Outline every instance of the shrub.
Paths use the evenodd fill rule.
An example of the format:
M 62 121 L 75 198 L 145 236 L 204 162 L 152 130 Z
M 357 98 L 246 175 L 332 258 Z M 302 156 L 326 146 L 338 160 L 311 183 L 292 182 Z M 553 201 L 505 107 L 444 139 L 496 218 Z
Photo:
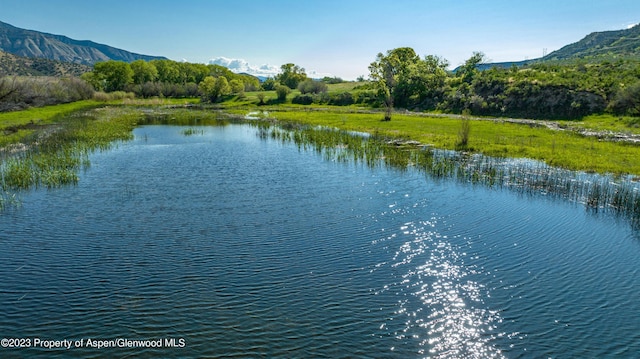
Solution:
M 331 77 L 325 76 L 321 81 L 328 84 L 334 84 L 343 83 L 344 81 L 342 78 L 338 77 Z
M 93 96 L 93 88 L 85 81 L 78 78 L 30 77 L 4 77 L 0 79 L 0 111 L 7 111 L 18 110 L 30 107 L 37 107 L 71 102 L 88 99 Z
M 276 89 L 276 87 L 278 84 L 273 78 L 269 78 L 263 82 L 262 87 L 265 91 L 271 91 Z
M 346 106 L 351 105 L 355 103 L 354 99 L 352 94 L 348 92 L 345 92 L 334 95 L 332 95 L 329 100 L 329 105 Z
M 467 149 L 469 140 L 471 125 L 469 117 L 470 112 L 468 109 L 463 111 L 463 116 L 461 120 L 461 124 L 460 128 L 458 132 L 458 141 L 456 144 L 456 149 L 460 150 Z
M 310 79 L 302 82 L 298 84 L 298 90 L 303 94 L 311 93 L 316 94 L 324 92 L 327 92 L 328 88 L 327 84 L 325 82 L 315 81 Z
M 313 103 L 315 98 L 311 95 L 307 94 L 296 95 L 292 100 L 292 103 L 297 104 L 305 105 L 309 105 Z
M 282 102 L 286 101 L 287 94 L 288 95 L 291 91 L 292 90 L 288 87 L 284 85 L 277 85 L 275 89 L 276 91 L 278 101 Z
M 93 94 L 93 99 L 97 101 L 106 102 L 110 100 L 110 95 L 102 91 L 98 91 Z
M 640 81 L 635 83 L 618 91 L 614 99 L 609 106 L 612 111 L 617 114 L 623 115 L 624 114 L 636 116 L 640 115 Z
M 93 99 L 97 101 L 108 102 L 106 101 L 118 100 L 131 99 L 135 99 L 135 94 L 131 92 L 115 91 L 108 93 L 102 92 L 104 91 L 100 91 L 93 94 Z
M 356 94 L 354 99 L 354 103 L 370 105 L 375 105 L 378 101 L 378 97 L 375 92 L 371 91 L 361 91 Z

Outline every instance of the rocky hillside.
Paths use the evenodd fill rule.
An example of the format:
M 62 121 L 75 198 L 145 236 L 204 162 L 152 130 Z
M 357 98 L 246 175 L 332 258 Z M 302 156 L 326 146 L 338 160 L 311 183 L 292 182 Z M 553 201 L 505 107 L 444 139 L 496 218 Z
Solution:
M 51 60 L 40 58 L 31 58 L 23 57 L 0 51 L 0 77 L 5 76 L 53 76 L 57 77 L 66 76 L 79 76 L 86 72 L 93 71 L 90 66 L 81 64 Z
M 90 41 L 82 41 L 76 40 L 60 35 L 56 35 L 18 28 L 6 23 L 0 22 L 0 50 L 20 56 L 32 58 L 41 58 L 66 62 L 70 62 L 87 65 L 91 65 L 100 61 L 115 60 L 129 62 L 140 59 L 146 60 L 159 59 L 166 59 L 163 57 L 151 56 L 133 53 L 106 45 L 97 43 Z

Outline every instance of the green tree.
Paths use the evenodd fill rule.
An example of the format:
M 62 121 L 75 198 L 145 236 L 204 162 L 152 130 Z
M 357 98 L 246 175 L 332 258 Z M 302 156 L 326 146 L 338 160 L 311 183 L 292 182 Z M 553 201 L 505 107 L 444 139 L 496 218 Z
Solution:
M 147 62 L 143 60 L 135 60 L 130 65 L 133 72 L 133 83 L 139 85 L 143 84 L 147 82 L 151 82 L 155 81 L 158 75 L 158 72 L 155 66 L 151 63 Z
M 464 65 L 460 66 L 456 72 L 457 76 L 462 78 L 463 81 L 467 83 L 471 83 L 479 71 L 478 66 L 486 61 L 485 55 L 481 52 L 476 51 L 470 58 L 466 60 Z
M 384 119 L 387 121 L 391 120 L 391 113 L 396 102 L 403 104 L 407 102 L 413 91 L 412 86 L 412 79 L 417 72 L 420 59 L 413 49 L 408 47 L 404 47 L 387 51 L 386 55 L 379 53 L 376 59 L 369 67 L 370 75 L 373 85 L 382 99 L 386 110 Z
M 304 69 L 292 63 L 289 63 L 281 65 L 281 73 L 276 75 L 275 80 L 286 86 L 287 86 L 291 89 L 296 89 L 299 83 L 307 79 L 307 76 Z
M 318 81 L 307 79 L 307 80 L 300 82 L 298 86 L 298 90 L 303 94 L 310 93 L 316 94 L 326 92 L 328 91 L 328 85 L 323 81 Z
M 177 77 L 184 83 L 200 83 L 204 78 L 210 74 L 209 68 L 204 64 L 198 64 L 183 62 L 178 62 L 177 65 L 180 75 Z
M 153 60 L 149 62 L 156 67 L 158 74 L 157 79 L 159 82 L 170 83 L 180 83 L 180 71 L 177 62 L 169 60 Z
M 104 81 L 94 72 L 96 71 L 90 71 L 92 72 L 87 72 L 81 75 L 80 78 L 88 83 L 97 91 L 104 91 Z
M 236 74 L 236 78 L 240 79 L 243 82 L 245 91 L 256 91 L 260 89 L 261 88 L 259 79 L 256 77 L 251 75 L 245 74 Z
M 623 114 L 635 116 L 640 116 L 640 81 L 637 81 L 629 86 L 619 90 L 614 99 L 611 103 L 610 106 L 614 113 L 619 114 Z
M 242 81 L 238 79 L 234 79 L 229 82 L 230 90 L 231 88 L 231 93 L 240 95 L 245 93 L 244 92 L 244 85 Z
M 128 84 L 132 83 L 133 77 L 133 71 L 128 63 L 120 61 L 109 60 L 109 61 L 101 62 L 94 64 L 94 73 L 98 81 L 102 83 L 102 87 L 106 92 L 119 91 L 123 91 Z
M 208 76 L 201 82 L 199 86 L 199 90 L 202 95 L 203 100 L 214 103 L 218 101 L 220 97 L 226 95 L 230 93 L 231 89 L 227 80 L 225 77 L 216 78 L 212 76 Z
M 278 84 L 275 80 L 274 78 L 268 77 L 262 84 L 262 89 L 266 91 L 270 91 L 275 90 L 275 89 Z

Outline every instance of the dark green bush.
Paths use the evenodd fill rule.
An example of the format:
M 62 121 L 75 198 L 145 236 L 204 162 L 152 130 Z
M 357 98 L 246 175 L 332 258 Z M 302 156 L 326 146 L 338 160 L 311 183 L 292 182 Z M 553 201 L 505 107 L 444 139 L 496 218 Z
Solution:
M 355 101 L 353 95 L 349 92 L 344 92 L 342 93 L 336 94 L 330 96 L 329 103 L 330 105 L 345 106 L 351 105 L 355 103 Z
M 306 94 L 302 94 L 294 97 L 291 102 L 295 104 L 308 105 L 312 104 L 314 102 L 314 98 L 312 95 Z

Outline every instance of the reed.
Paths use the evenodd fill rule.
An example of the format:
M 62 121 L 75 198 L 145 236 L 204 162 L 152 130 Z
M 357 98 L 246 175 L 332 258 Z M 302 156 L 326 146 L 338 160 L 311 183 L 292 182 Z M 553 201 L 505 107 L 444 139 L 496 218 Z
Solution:
M 203 135 L 204 135 L 205 131 L 202 129 L 190 128 L 188 128 L 181 131 L 181 132 L 184 136 Z
M 255 127 L 260 138 L 295 144 L 302 151 L 313 151 L 332 161 L 362 163 L 373 168 L 383 166 L 403 171 L 413 167 L 433 180 L 452 179 L 461 183 L 507 189 L 529 195 L 539 195 L 573 201 L 596 211 L 611 211 L 629 216 L 636 223 L 640 222 L 640 185 L 629 176 L 590 174 L 558 168 L 541 162 L 525 159 L 514 159 L 461 152 L 424 146 L 408 140 L 411 136 L 399 139 L 403 132 L 395 132 L 379 121 L 366 131 L 373 135 L 348 130 L 338 130 L 334 127 L 301 121 L 275 120 L 273 112 L 264 119 L 248 120 L 241 116 L 203 108 L 110 106 L 71 113 L 44 130 L 24 137 L 22 143 L 4 147 L 0 154 L 0 206 L 5 206 L 13 201 L 15 191 L 36 187 L 55 187 L 77 183 L 79 170 L 90 166 L 89 156 L 92 151 L 109 149 L 116 140 L 132 139 L 131 129 L 140 124 L 164 124 L 197 126 L 208 125 L 223 126 L 233 122 L 243 122 Z M 345 115 L 327 113 L 327 118 L 336 117 L 336 125 L 353 123 L 360 120 L 351 116 L 345 122 Z M 201 129 L 192 128 L 185 130 L 184 135 L 204 133 Z M 556 152 L 563 152 L 565 144 L 556 146 Z M 474 124 L 474 132 L 483 128 Z M 284 113 L 276 113 L 280 118 Z M 478 140 L 474 138 L 474 148 Z
M 566 200 L 582 204 L 589 209 L 597 211 L 609 211 L 627 216 L 634 223 L 640 223 L 640 184 L 628 176 L 619 176 L 591 174 L 553 167 L 535 160 L 500 158 L 448 150 L 440 150 L 422 146 L 417 146 L 409 141 L 401 142 L 378 136 L 363 136 L 340 130 L 325 127 L 287 124 L 287 128 L 276 126 L 260 127 L 258 133 L 259 138 L 293 143 L 302 151 L 313 151 L 332 161 L 362 163 L 372 168 L 383 166 L 403 171 L 413 167 L 433 180 L 453 179 L 460 183 L 506 189 L 523 194 Z
M 132 138 L 131 130 L 140 122 L 142 115 L 138 110 L 114 107 L 106 107 L 68 114 L 65 118 L 58 121 L 55 126 L 45 127 L 31 136 L 25 137 L 19 145 L 15 145 L 0 151 L 0 188 L 5 194 L 3 198 L 14 198 L 17 192 L 35 187 L 42 187 L 51 188 L 76 184 L 79 178 L 79 171 L 90 166 L 89 156 L 92 151 L 109 149 L 115 140 L 127 140 Z M 3 199 L 5 206 L 8 201 Z

